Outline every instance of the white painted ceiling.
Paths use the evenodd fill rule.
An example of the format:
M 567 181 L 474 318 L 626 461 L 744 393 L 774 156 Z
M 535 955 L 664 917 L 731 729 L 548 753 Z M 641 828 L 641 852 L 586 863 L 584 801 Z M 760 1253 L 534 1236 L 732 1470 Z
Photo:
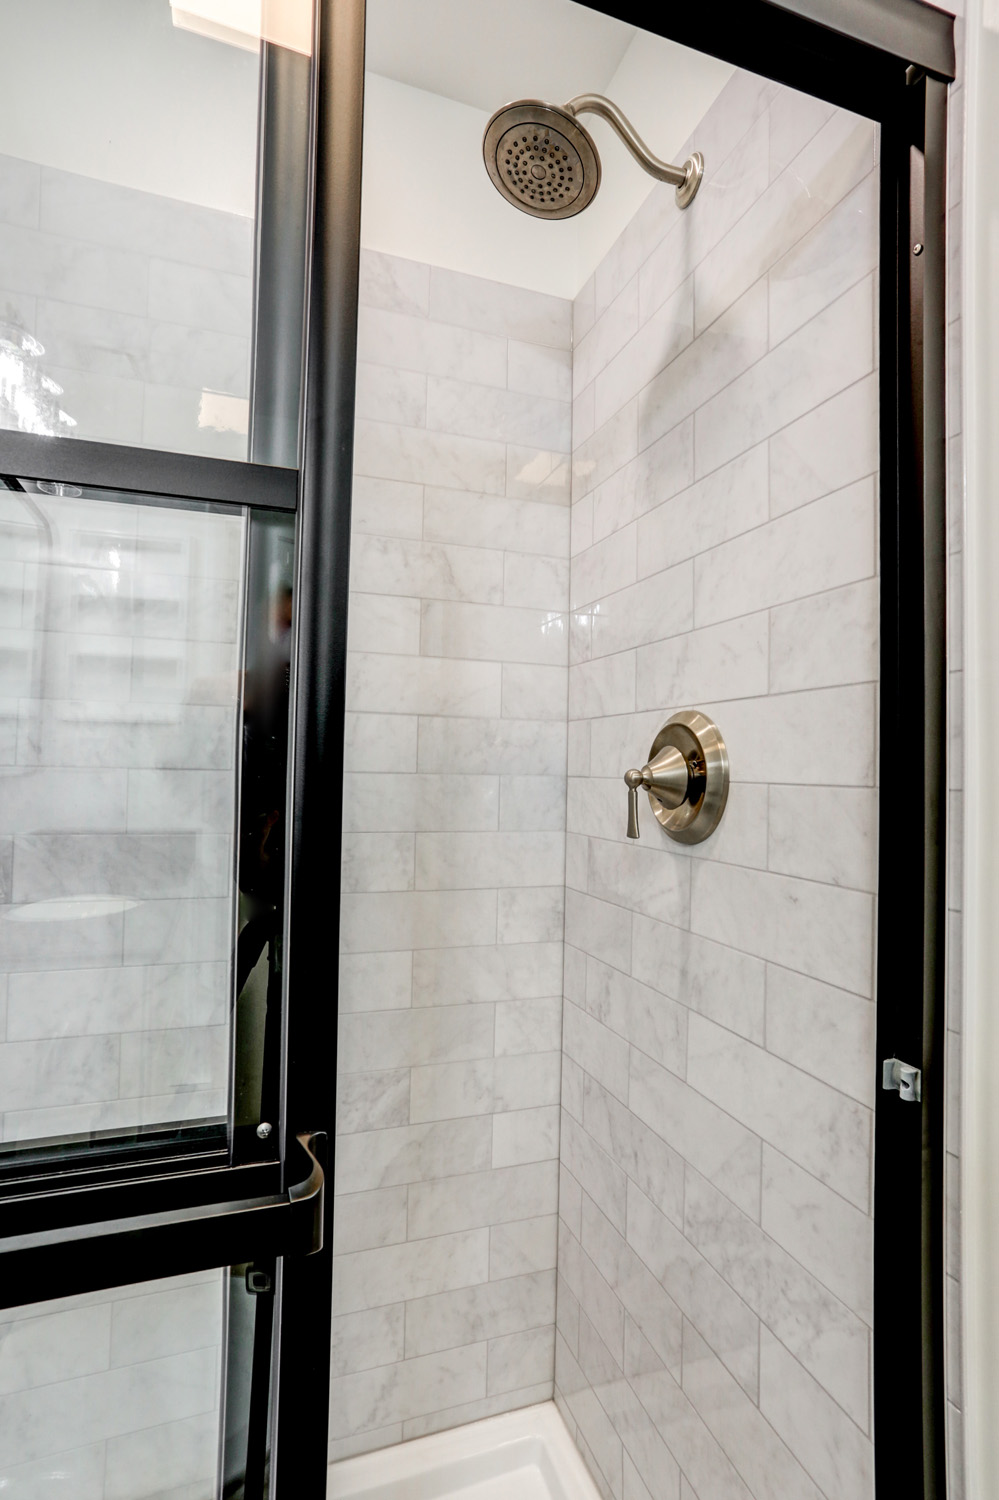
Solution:
M 560 103 L 581 92 L 599 92 L 607 87 L 635 34 L 635 28 L 569 0 L 501 0 L 484 6 L 480 0 L 372 0 L 368 7 L 366 67 L 384 76 L 490 112 L 515 98 L 538 97 Z

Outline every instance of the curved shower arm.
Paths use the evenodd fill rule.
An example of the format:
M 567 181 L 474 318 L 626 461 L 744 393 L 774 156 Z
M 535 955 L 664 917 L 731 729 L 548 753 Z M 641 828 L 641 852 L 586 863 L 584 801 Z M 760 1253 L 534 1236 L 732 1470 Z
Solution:
M 648 173 L 659 180 L 678 187 L 683 186 L 691 176 L 690 161 L 683 166 L 676 166 L 665 162 L 658 158 L 650 151 L 621 110 L 610 100 L 598 94 L 582 94 L 569 101 L 563 106 L 566 112 L 574 116 L 584 112 L 599 115 L 611 125 L 639 165 Z

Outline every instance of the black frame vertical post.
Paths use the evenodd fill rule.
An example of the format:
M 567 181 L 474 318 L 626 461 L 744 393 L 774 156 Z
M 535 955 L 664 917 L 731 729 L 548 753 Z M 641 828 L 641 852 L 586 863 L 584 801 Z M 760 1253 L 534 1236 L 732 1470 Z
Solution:
M 294 722 L 284 1050 L 286 1061 L 282 1151 L 301 1129 L 325 1131 L 332 1142 L 335 1109 L 339 870 L 341 848 L 351 484 L 352 480 L 360 226 L 365 0 L 319 0 L 314 75 L 316 80 L 312 249 L 306 350 L 293 679 Z M 281 1265 L 272 1492 L 280 1500 L 325 1494 L 332 1297 L 332 1201 L 327 1199 L 322 1253 Z

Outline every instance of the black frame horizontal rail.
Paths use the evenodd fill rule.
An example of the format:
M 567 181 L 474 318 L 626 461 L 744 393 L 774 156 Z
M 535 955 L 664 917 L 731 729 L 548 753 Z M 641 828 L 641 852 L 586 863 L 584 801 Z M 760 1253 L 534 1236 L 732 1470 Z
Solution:
M 0 430 L 0 474 L 142 495 L 216 502 L 232 505 L 291 511 L 297 510 L 298 469 L 76 439 Z
M 272 1257 L 307 1256 L 322 1251 L 325 1174 L 316 1153 L 323 1145 L 321 1136 L 299 1134 L 291 1165 L 303 1175 L 282 1193 L 279 1166 L 236 1168 L 202 1174 L 186 1172 L 172 1179 L 158 1178 L 141 1182 L 11 1199 L 0 1206 L 0 1223 L 6 1232 L 0 1239 L 0 1308 L 19 1306 L 129 1284 Z M 222 1188 L 228 1196 L 213 1199 L 209 1194 Z M 230 1196 L 248 1190 L 253 1196 Z

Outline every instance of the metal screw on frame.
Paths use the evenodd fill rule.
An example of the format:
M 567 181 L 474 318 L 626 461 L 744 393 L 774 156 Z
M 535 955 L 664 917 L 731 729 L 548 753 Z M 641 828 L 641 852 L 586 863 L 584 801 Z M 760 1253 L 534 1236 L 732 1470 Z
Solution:
M 259 1139 L 264 1140 L 268 1139 L 272 1132 L 273 1126 L 267 1122 L 261 1122 L 256 1128 L 256 1134 Z

